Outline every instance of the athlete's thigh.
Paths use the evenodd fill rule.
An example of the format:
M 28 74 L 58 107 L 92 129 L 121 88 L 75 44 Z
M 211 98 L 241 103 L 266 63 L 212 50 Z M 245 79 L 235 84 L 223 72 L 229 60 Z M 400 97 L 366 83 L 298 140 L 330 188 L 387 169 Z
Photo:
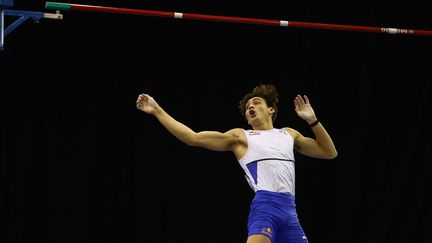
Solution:
M 249 236 L 246 243 L 271 243 L 270 237 L 269 239 L 267 236 L 263 235 L 252 235 L 250 236 Z

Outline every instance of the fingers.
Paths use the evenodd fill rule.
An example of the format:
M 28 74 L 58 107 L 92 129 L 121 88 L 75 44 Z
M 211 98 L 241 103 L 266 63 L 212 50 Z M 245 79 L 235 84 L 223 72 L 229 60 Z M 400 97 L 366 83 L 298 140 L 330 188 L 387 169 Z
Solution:
M 147 94 L 140 94 L 137 99 L 137 103 L 143 101 L 148 101 L 149 97 Z
M 138 109 L 148 101 L 149 99 L 147 94 L 140 94 L 137 99 L 136 102 L 136 106 Z
M 299 105 L 310 104 L 310 102 L 307 96 L 308 95 L 303 95 L 303 98 L 301 95 L 297 95 L 295 98 L 295 103 Z
M 136 105 L 137 104 L 141 103 L 142 99 L 142 95 L 139 95 L 136 101 Z
M 306 104 L 310 104 L 309 100 L 307 96 L 308 95 L 304 95 L 304 97 Z
M 298 95 L 295 97 L 295 100 L 299 106 L 306 104 L 305 103 L 304 98 L 303 100 L 302 96 Z
M 296 109 L 301 107 L 305 105 L 310 105 L 310 102 L 307 96 L 308 95 L 302 95 L 304 96 L 298 95 L 297 95 L 294 100 L 294 104 Z

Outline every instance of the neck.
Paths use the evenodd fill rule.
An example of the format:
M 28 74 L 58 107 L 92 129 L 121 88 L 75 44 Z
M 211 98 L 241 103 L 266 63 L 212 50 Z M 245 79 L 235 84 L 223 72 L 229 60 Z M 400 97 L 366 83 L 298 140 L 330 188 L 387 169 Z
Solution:
M 274 128 L 273 125 L 274 124 L 270 121 L 271 122 L 265 122 L 261 123 L 253 124 L 252 125 L 253 130 L 270 130 Z

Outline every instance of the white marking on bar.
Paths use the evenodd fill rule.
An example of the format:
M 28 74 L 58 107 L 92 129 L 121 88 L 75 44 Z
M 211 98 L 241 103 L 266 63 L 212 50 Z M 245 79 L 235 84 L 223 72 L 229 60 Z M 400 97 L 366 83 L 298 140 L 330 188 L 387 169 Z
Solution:
M 63 15 L 61 14 L 55 13 L 57 14 L 48 13 L 44 13 L 44 18 L 55 19 L 63 19 Z
M 288 26 L 289 22 L 287 21 L 281 20 L 280 22 L 280 26 L 284 26 L 284 27 Z
M 179 19 L 183 18 L 183 13 L 175 12 L 174 14 L 174 18 L 181 18 Z
M 396 34 L 400 32 L 399 29 L 395 28 L 382 28 L 382 31 L 390 34 Z

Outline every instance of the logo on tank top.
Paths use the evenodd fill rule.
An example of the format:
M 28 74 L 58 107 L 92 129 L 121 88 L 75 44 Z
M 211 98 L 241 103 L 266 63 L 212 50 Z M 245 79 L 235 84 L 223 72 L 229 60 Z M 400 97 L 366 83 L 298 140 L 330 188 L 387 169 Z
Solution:
M 250 130 L 248 134 L 251 135 L 260 135 L 260 132 L 258 131 L 252 130 L 251 132 Z
M 287 133 L 285 129 L 280 129 L 279 132 L 284 134 L 287 135 Z
M 271 228 L 267 227 L 265 227 L 262 229 L 262 233 L 270 237 L 272 236 L 272 232 Z

